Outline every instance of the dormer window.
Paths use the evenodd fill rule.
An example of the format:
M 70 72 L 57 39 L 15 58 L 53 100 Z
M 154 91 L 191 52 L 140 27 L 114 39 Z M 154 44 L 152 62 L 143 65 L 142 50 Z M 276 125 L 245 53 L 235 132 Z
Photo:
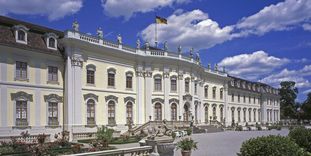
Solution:
M 56 34 L 52 33 L 48 33 L 44 35 L 46 36 L 45 37 L 47 48 L 50 49 L 57 50 L 57 40 L 58 36 Z
M 27 32 L 29 29 L 22 25 L 17 25 L 13 27 L 13 30 L 16 32 L 14 33 L 15 35 L 16 42 L 24 44 L 27 44 Z

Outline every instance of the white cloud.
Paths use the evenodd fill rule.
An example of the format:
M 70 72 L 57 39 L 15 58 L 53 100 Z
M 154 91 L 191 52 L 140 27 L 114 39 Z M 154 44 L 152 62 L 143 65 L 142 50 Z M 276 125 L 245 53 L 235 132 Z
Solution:
M 191 1 L 189 0 L 129 0 L 102 0 L 102 7 L 104 8 L 104 12 L 109 16 L 114 17 L 124 17 L 126 21 L 127 20 L 131 18 L 134 14 L 139 13 L 144 13 L 153 11 L 158 8 L 161 8 L 174 5 L 174 4 L 178 4 L 187 3 Z
M 82 5 L 82 0 L 52 0 L 54 1 L 48 0 L 0 0 L 0 14 L 4 15 L 9 14 L 15 14 L 34 15 L 47 16 L 49 20 L 56 20 L 64 17 L 65 16 L 73 14 L 79 11 L 83 4 Z
M 303 29 L 307 31 L 311 31 L 311 24 L 303 24 Z
M 180 11 L 176 12 L 167 18 L 169 24 L 165 25 L 158 25 L 158 40 L 162 42 L 167 41 L 171 49 L 177 49 L 177 46 L 180 45 L 184 48 L 188 48 L 193 47 L 197 49 L 202 49 L 211 47 L 215 45 L 223 42 L 230 39 L 231 27 L 227 27 L 221 28 L 218 23 L 210 19 L 207 14 L 199 10 L 193 10 L 193 11 L 181 13 Z M 151 24 L 140 33 L 144 40 L 154 43 L 154 33 L 155 25 Z
M 272 56 L 269 56 L 266 52 L 262 51 L 257 51 L 250 54 L 242 54 L 230 57 L 227 57 L 220 61 L 219 65 L 222 66 L 226 67 L 230 75 L 232 75 L 242 77 L 251 80 L 258 80 L 258 78 L 265 75 L 270 73 L 276 69 L 290 62 L 288 59 L 284 58 L 280 58 Z
M 311 0 L 286 0 L 286 1 L 278 3 L 275 5 L 271 5 L 264 8 L 257 13 L 251 16 L 241 19 L 234 27 L 240 32 L 232 35 L 236 37 L 246 36 L 250 34 L 261 35 L 271 31 L 275 31 L 290 30 L 298 25 L 302 25 L 302 23 L 311 19 Z
M 273 74 L 264 78 L 260 80 L 260 82 L 267 83 L 275 86 L 279 86 L 280 82 L 285 81 L 292 81 L 296 82 L 296 86 L 300 88 L 302 88 L 311 87 L 311 83 L 310 82 L 306 77 L 311 75 L 311 65 L 307 65 L 302 68 L 303 69 L 297 70 L 293 70 L 283 69 L 281 72 Z
M 306 89 L 308 90 L 303 91 L 303 94 L 307 94 L 311 93 L 311 89 Z

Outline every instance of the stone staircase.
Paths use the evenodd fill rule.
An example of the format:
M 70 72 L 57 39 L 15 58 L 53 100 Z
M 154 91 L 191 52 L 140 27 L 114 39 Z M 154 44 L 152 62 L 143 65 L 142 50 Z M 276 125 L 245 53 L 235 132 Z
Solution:
M 209 124 L 198 125 L 194 127 L 193 132 L 194 133 L 200 133 L 204 132 L 201 130 L 205 130 L 206 134 L 207 133 L 223 132 L 224 131 L 224 127 L 222 123 L 216 120 L 214 121 Z

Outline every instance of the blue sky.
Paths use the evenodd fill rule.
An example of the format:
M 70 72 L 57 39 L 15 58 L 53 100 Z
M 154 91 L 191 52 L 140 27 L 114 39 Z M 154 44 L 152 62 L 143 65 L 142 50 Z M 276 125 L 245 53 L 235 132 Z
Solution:
M 154 18 L 156 14 L 168 19 L 168 25 L 158 25 L 158 37 L 160 42 L 167 41 L 170 51 L 176 51 L 178 45 L 182 46 L 186 54 L 192 46 L 200 55 L 203 65 L 212 64 L 218 64 L 227 68 L 229 74 L 251 80 L 263 82 L 278 87 L 279 82 L 286 80 L 291 80 L 296 82 L 299 89 L 298 101 L 303 101 L 306 95 L 311 89 L 311 0 L 271 0 L 267 1 L 259 0 L 147 0 L 55 0 L 51 1 L 45 0 L 0 0 L 0 14 L 11 17 L 60 30 L 71 29 L 72 22 L 76 18 L 80 24 L 80 31 L 87 33 L 95 34 L 97 27 L 103 27 L 105 39 L 116 40 L 116 35 L 121 34 L 125 44 L 134 46 L 138 37 L 143 41 L 154 42 Z

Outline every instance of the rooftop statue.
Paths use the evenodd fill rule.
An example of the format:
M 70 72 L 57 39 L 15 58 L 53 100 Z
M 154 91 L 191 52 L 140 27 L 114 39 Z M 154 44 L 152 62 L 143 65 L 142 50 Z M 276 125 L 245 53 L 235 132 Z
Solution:
M 75 31 L 79 31 L 79 22 L 78 24 L 77 20 L 75 20 L 72 25 L 73 30 Z

